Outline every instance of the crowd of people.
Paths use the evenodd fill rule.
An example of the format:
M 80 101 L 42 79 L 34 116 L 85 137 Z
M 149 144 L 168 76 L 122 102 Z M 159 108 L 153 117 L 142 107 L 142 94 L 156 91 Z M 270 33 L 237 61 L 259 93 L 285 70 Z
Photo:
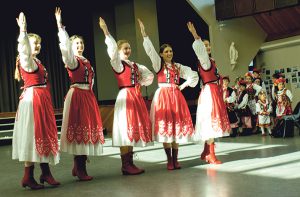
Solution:
M 230 136 L 234 137 L 254 134 L 261 132 L 262 136 L 272 135 L 272 128 L 278 121 L 284 117 L 292 114 L 292 102 L 293 96 L 290 90 L 286 88 L 286 80 L 281 73 L 277 73 L 273 74 L 272 79 L 273 83 L 270 92 L 268 92 L 262 79 L 260 71 L 255 68 L 253 72 L 248 72 L 243 76 L 236 78 L 234 87 L 228 87 L 230 80 L 228 76 L 223 77 L 223 97 L 227 107 L 227 111 L 231 125 L 232 131 Z

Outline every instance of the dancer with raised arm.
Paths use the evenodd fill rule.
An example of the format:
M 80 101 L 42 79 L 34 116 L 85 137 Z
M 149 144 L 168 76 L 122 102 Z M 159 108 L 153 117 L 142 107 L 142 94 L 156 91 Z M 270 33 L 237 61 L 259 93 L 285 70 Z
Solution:
M 201 155 L 201 159 L 205 160 L 209 163 L 214 164 L 221 164 L 221 161 L 216 158 L 215 153 L 215 146 L 214 139 L 219 137 L 228 136 L 231 129 L 230 124 L 227 113 L 225 104 L 223 100 L 222 92 L 222 88 L 219 83 L 220 77 L 214 60 L 209 57 L 211 49 L 210 44 L 208 40 L 202 41 L 201 37 L 198 34 L 192 22 L 188 22 L 187 25 L 188 29 L 194 37 L 193 48 L 198 59 L 199 60 L 198 69 L 203 85 L 201 91 L 198 101 L 197 115 L 196 122 L 196 135 L 200 135 L 200 138 L 205 142 L 204 149 Z
M 49 167 L 49 163 L 54 165 L 59 163 L 59 152 L 57 130 L 52 101 L 48 85 L 48 75 L 46 69 L 37 57 L 41 49 L 41 38 L 39 35 L 31 33 L 27 33 L 27 25 L 25 15 L 21 12 L 16 20 L 20 29 L 20 34 L 18 38 L 18 55 L 16 63 L 16 67 L 15 78 L 19 81 L 22 79 L 24 81 L 23 92 L 20 98 L 18 109 L 15 120 L 12 145 L 13 149 L 11 157 L 25 163 L 25 172 L 22 181 L 22 186 L 25 187 L 27 186 L 34 190 L 44 188 L 44 186 L 37 183 L 34 177 L 34 163 L 40 163 L 42 173 L 40 177 L 40 182 L 42 183 L 46 182 L 51 185 L 57 186 L 61 184 L 53 178 Z
M 115 77 L 118 81 L 119 91 L 116 101 L 114 111 L 113 136 L 113 146 L 120 147 L 122 166 L 121 170 L 124 175 L 135 175 L 144 173 L 144 169 L 138 168 L 133 162 L 133 147 L 143 147 L 153 145 L 150 120 L 148 112 L 140 90 L 141 86 L 148 86 L 152 83 L 154 76 L 146 67 L 142 65 L 129 60 L 131 53 L 131 48 L 129 42 L 126 40 L 119 40 L 117 44 L 116 42 L 108 30 L 107 26 L 103 18 L 99 17 L 99 27 L 103 30 L 105 37 L 105 42 L 107 46 L 107 51 L 111 60 L 111 64 Z
M 189 109 L 186 101 L 181 91 L 187 86 L 194 87 L 197 85 L 199 78 L 196 71 L 192 71 L 190 67 L 174 62 L 173 57 L 173 52 L 172 47 L 168 44 L 163 44 L 160 48 L 159 55 L 156 51 L 152 43 L 146 33 L 144 25 L 141 20 L 138 19 L 139 24 L 142 35 L 144 39 L 143 46 L 152 63 L 153 68 L 157 75 L 159 88 L 156 91 L 152 102 L 150 115 L 152 123 L 152 129 L 154 133 L 155 139 L 158 143 L 162 141 L 167 158 L 167 169 L 169 170 L 180 169 L 181 167 L 178 161 L 178 155 L 179 143 L 185 143 L 193 140 L 194 129 Z M 180 78 L 187 80 L 182 84 L 180 85 Z
M 75 35 L 70 38 L 62 23 L 61 12 L 61 8 L 56 8 L 55 15 L 58 29 L 59 44 L 62 55 L 62 58 L 68 73 L 71 83 L 70 88 L 65 98 L 61 134 L 61 151 L 74 155 L 74 165 L 72 171 L 72 175 L 77 177 L 82 181 L 88 181 L 93 179 L 93 177 L 88 175 L 86 168 L 87 155 L 96 156 L 102 155 L 103 151 L 104 137 L 103 132 L 102 121 L 98 104 L 92 89 L 94 82 L 95 73 L 88 59 L 83 56 L 84 48 L 84 42 L 82 36 Z

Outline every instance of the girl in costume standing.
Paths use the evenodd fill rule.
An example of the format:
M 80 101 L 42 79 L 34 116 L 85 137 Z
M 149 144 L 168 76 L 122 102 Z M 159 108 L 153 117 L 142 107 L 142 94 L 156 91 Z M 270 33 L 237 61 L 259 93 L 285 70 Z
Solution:
M 141 20 L 138 20 L 143 38 L 144 38 L 144 48 L 152 63 L 153 68 L 157 75 L 159 88 L 156 91 L 152 102 L 150 115 L 152 123 L 152 128 L 156 142 L 162 142 L 168 160 L 167 165 L 168 170 L 180 169 L 181 167 L 178 161 L 178 153 L 179 143 L 185 143 L 192 140 L 194 133 L 194 129 L 189 109 L 186 100 L 181 92 L 186 86 L 195 87 L 198 82 L 198 77 L 197 72 L 191 70 L 191 68 L 178 63 L 174 62 L 173 57 L 173 52 L 172 47 L 168 44 L 163 44 L 160 48 L 159 55 L 156 51 L 152 43 L 146 33 L 145 28 Z M 186 80 L 183 84 L 179 85 L 179 78 L 182 78 Z
M 19 82 L 21 78 L 24 81 L 23 92 L 20 98 L 18 109 L 15 120 L 13 135 L 13 141 L 12 145 L 13 149 L 12 154 L 12 159 L 19 159 L 19 161 L 25 162 L 25 169 L 24 176 L 22 180 L 22 186 L 25 187 L 27 186 L 34 190 L 44 188 L 44 186 L 37 183 L 34 178 L 34 163 L 40 163 L 42 173 L 40 177 L 40 182 L 42 183 L 46 182 L 51 185 L 59 185 L 60 183 L 55 180 L 52 175 L 48 163 L 56 165 L 59 161 L 58 144 L 57 130 L 53 107 L 50 92 L 48 86 L 48 75 L 45 68 L 36 56 L 40 53 L 41 45 L 41 37 L 36 34 L 31 33 L 27 34 L 27 27 L 25 15 L 21 12 L 17 20 L 18 25 L 20 29 L 20 34 L 18 40 L 18 49 L 19 55 L 17 59 L 15 77 Z
M 193 44 L 193 48 L 198 59 L 199 60 L 198 69 L 203 85 L 201 91 L 198 101 L 196 124 L 195 128 L 196 130 L 196 135 L 200 135 L 200 139 L 205 142 L 204 149 L 201 155 L 201 159 L 209 163 L 214 164 L 221 164 L 221 161 L 216 158 L 215 153 L 215 146 L 214 139 L 219 137 L 228 136 L 231 129 L 230 124 L 222 94 L 222 87 L 219 83 L 219 76 L 216 65 L 214 60 L 209 57 L 211 50 L 210 46 L 209 41 L 206 40 L 203 42 L 200 37 L 197 33 L 194 27 L 193 23 L 189 22 L 187 24 L 188 29 L 191 33 L 195 40 Z
M 113 71 L 118 83 L 119 88 L 120 90 L 117 97 L 114 110 L 113 137 L 113 146 L 120 147 L 122 166 L 121 170 L 124 175 L 135 175 L 144 173 L 144 169 L 138 168 L 133 162 L 133 147 L 143 147 L 153 145 L 150 120 L 147 109 L 140 90 L 141 86 L 148 86 L 152 83 L 154 76 L 146 67 L 142 65 L 129 60 L 131 53 L 131 48 L 129 42 L 126 40 L 121 40 L 116 43 L 116 42 L 109 32 L 105 21 L 100 16 L 99 21 L 99 27 L 103 30 L 105 37 L 105 42 L 107 46 L 107 51 L 110 58 Z
M 72 175 L 77 177 L 82 181 L 87 181 L 92 180 L 93 177 L 88 175 L 86 168 L 87 155 L 98 156 L 102 154 L 104 141 L 102 122 L 99 109 L 98 104 L 92 89 L 94 81 L 94 71 L 89 61 L 83 56 L 84 48 L 84 42 L 82 36 L 75 35 L 70 38 L 62 23 L 61 12 L 61 8 L 56 8 L 55 13 L 56 20 L 59 32 L 58 33 L 60 44 L 59 44 L 62 55 L 62 58 L 68 73 L 71 82 L 71 86 L 65 98 L 61 134 L 61 151 L 74 155 L 74 165 L 72 171 Z
M 270 102 L 268 101 L 267 96 L 265 91 L 261 91 L 258 95 L 258 100 L 256 104 L 256 112 L 258 116 L 258 119 L 257 126 L 259 126 L 261 130 L 262 134 L 262 136 L 266 136 L 265 131 L 266 128 L 268 132 L 270 134 L 271 134 L 271 130 L 270 126 L 271 124 L 271 120 L 270 115 L 272 111 L 272 106 Z

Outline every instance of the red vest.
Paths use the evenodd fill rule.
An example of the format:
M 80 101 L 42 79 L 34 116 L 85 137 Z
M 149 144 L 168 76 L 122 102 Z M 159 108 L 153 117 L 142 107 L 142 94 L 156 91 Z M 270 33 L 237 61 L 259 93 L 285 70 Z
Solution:
M 73 69 L 71 69 L 67 68 L 68 74 L 72 84 L 78 83 L 79 84 L 90 84 L 90 86 L 92 85 L 92 81 L 94 77 L 94 72 L 90 63 L 88 60 L 85 60 L 85 61 L 80 58 L 76 56 L 75 56 L 78 62 L 78 64 L 77 68 Z
M 24 88 L 27 88 L 33 86 L 42 85 L 46 85 L 48 80 L 48 74 L 44 66 L 39 62 L 35 60 L 32 60 L 37 63 L 38 69 L 33 72 L 28 72 L 24 70 L 20 65 L 19 69 L 20 67 L 21 78 L 23 79 L 24 83 Z
M 256 99 L 255 98 L 256 91 L 253 87 L 253 84 L 249 84 L 251 85 L 247 85 L 246 90 L 249 97 L 247 98 L 250 100 Z
M 159 83 L 164 83 L 179 84 L 180 76 L 180 70 L 177 68 L 176 68 L 175 64 L 172 64 L 172 68 L 169 68 L 162 65 L 161 68 L 157 74 L 158 82 Z
M 119 90 L 125 87 L 134 87 L 138 85 L 139 78 L 140 74 L 138 68 L 138 67 L 134 62 L 132 67 L 125 62 L 126 61 L 121 61 L 124 67 L 122 72 L 118 73 L 114 71 L 116 79 L 117 79 L 118 83 Z
M 201 79 L 203 83 L 203 85 L 208 84 L 206 83 L 214 82 L 219 80 L 219 77 L 215 62 L 211 59 L 210 60 L 211 64 L 211 68 L 207 70 L 204 70 L 201 65 L 199 61 L 198 66 L 198 71 L 200 75 Z
M 223 89 L 223 94 L 225 94 L 225 99 L 231 96 L 231 95 L 234 90 L 232 88 L 228 87 L 226 88 L 228 89 Z M 234 110 L 235 103 L 227 103 L 226 101 L 226 107 L 232 111 Z

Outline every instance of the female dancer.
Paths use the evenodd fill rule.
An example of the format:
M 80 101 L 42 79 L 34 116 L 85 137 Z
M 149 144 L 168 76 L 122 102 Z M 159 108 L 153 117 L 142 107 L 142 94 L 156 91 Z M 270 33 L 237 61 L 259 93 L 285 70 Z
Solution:
M 133 164 L 133 147 L 142 147 L 150 145 L 153 145 L 150 120 L 147 109 L 140 90 L 142 85 L 147 86 L 151 84 L 154 76 L 145 66 L 138 64 L 129 60 L 131 53 L 131 48 L 129 42 L 125 40 L 121 40 L 116 43 L 116 42 L 109 32 L 105 22 L 100 16 L 99 21 L 99 27 L 103 30 L 105 37 L 105 42 L 107 46 L 107 51 L 110 58 L 113 71 L 118 83 L 120 91 L 119 92 L 116 100 L 114 113 L 113 134 L 113 146 L 117 146 L 120 147 L 122 166 L 121 170 L 124 175 L 135 175 L 143 173 L 144 169 L 139 168 Z
M 194 133 L 194 129 L 189 109 L 181 90 L 188 86 L 193 87 L 197 85 L 199 79 L 197 73 L 197 72 L 191 70 L 191 68 L 175 62 L 173 60 L 173 54 L 172 47 L 168 44 L 163 44 L 160 48 L 159 55 L 155 50 L 153 45 L 146 33 L 144 25 L 141 20 L 138 20 L 140 27 L 142 36 L 144 37 L 144 48 L 147 54 L 150 58 L 155 72 L 156 72 L 158 79 L 158 85 L 159 87 L 155 93 L 151 107 L 151 113 L 152 129 L 154 133 L 155 139 L 158 142 L 162 142 L 166 153 L 168 162 L 167 167 L 168 170 L 180 169 L 181 167 L 178 161 L 178 151 L 179 143 L 185 143 L 192 140 Z M 186 80 L 182 85 L 179 85 L 179 78 L 182 78 Z
M 214 61 L 209 56 L 211 50 L 210 46 L 209 41 L 205 40 L 203 43 L 200 37 L 197 33 L 196 30 L 191 22 L 188 22 L 187 25 L 188 29 L 191 33 L 195 40 L 193 44 L 193 48 L 198 58 L 199 62 L 198 68 L 200 76 L 202 80 L 203 84 L 199 98 L 198 103 L 196 123 L 196 134 L 201 136 L 201 138 L 205 143 L 204 149 L 201 155 L 201 159 L 206 161 L 212 164 L 221 164 L 221 161 L 218 160 L 215 155 L 215 149 L 214 138 L 216 138 L 229 135 L 230 129 L 230 125 L 227 113 L 225 104 L 222 98 L 222 88 L 219 84 L 219 78 L 216 65 Z
M 55 13 L 56 20 L 59 31 L 58 34 L 63 61 L 68 72 L 69 77 L 72 84 L 66 96 L 64 104 L 63 118 L 61 134 L 61 149 L 63 152 L 67 152 L 74 155 L 74 166 L 72 170 L 72 175 L 77 177 L 82 181 L 87 181 L 92 180 L 93 177 L 88 175 L 86 168 L 87 155 L 94 155 L 98 156 L 102 154 L 103 150 L 104 138 L 101 117 L 97 101 L 92 90 L 94 79 L 94 71 L 89 61 L 83 56 L 84 48 L 84 42 L 82 36 L 74 35 L 70 39 L 62 23 L 61 12 L 61 8 L 56 8 Z
M 36 56 L 40 53 L 41 45 L 41 38 L 37 34 L 27 33 L 27 27 L 25 15 L 21 12 L 16 20 L 20 29 L 20 34 L 18 40 L 18 49 L 19 55 L 17 59 L 15 77 L 19 82 L 21 78 L 24 81 L 23 92 L 20 98 L 18 109 L 15 120 L 13 136 L 13 145 L 12 158 L 20 161 L 25 162 L 25 172 L 22 181 L 22 186 L 25 187 L 27 186 L 34 190 L 44 188 L 44 186 L 37 183 L 34 178 L 34 163 L 39 163 L 42 171 L 40 178 L 40 182 L 42 183 L 46 182 L 51 185 L 59 185 L 60 183 L 55 180 L 52 175 L 48 164 L 56 164 L 59 162 L 58 143 L 57 130 L 53 107 L 50 92 L 48 86 L 48 75 L 45 68 Z

